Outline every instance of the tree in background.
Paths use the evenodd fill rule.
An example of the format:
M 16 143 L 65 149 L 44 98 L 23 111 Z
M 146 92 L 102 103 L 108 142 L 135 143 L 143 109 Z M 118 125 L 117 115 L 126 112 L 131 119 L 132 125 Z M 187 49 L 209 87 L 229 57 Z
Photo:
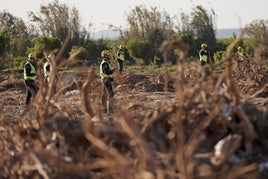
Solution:
M 85 66 L 88 62 L 87 59 L 88 55 L 86 49 L 84 47 L 78 46 L 73 46 L 70 52 L 69 53 L 70 56 L 73 57 L 70 65 L 73 66 L 80 66 L 85 64 Z
M 193 56 L 197 56 L 200 49 L 200 45 L 204 42 L 208 44 L 210 51 L 214 51 L 217 47 L 217 44 L 214 25 L 215 25 L 215 14 L 213 10 L 212 10 L 210 15 L 202 6 L 196 6 L 193 10 L 190 15 L 183 13 L 180 14 L 180 20 L 175 28 L 174 22 L 172 18 L 165 11 L 161 13 L 156 8 L 152 8 L 149 10 L 142 6 L 137 6 L 130 12 L 127 18 L 127 21 L 129 25 L 129 28 L 126 32 L 128 40 L 137 39 L 132 41 L 130 46 L 135 47 L 135 50 L 130 49 L 130 51 L 142 52 L 144 50 L 136 50 L 140 46 L 132 44 L 136 41 L 140 43 L 148 44 L 150 48 L 146 52 L 148 56 L 138 57 L 144 59 L 146 65 L 147 64 L 151 63 L 154 58 L 161 55 L 158 50 L 161 44 L 165 40 L 170 40 L 176 37 L 180 40 L 186 41 L 191 47 L 189 55 Z M 174 56 L 170 55 L 170 59 L 173 64 L 176 60 Z M 176 34 L 175 29 L 178 29 Z M 160 62 L 164 62 L 161 59 Z
M 71 10 L 67 5 L 63 4 L 60 4 L 58 0 L 56 0 L 51 3 L 48 3 L 48 5 L 41 5 L 40 8 L 40 12 L 35 14 L 34 12 L 30 12 L 29 14 L 30 20 L 36 24 L 37 31 L 40 31 L 43 36 L 54 37 L 58 38 L 62 41 L 64 41 L 67 36 L 69 28 L 73 32 L 71 37 L 70 42 L 65 51 L 65 55 L 69 55 L 68 54 L 73 45 L 79 45 L 83 44 L 85 40 L 89 35 L 81 25 L 80 22 L 79 12 L 74 6 Z
M 215 33 L 215 22 L 216 16 L 213 10 L 211 10 L 211 14 L 210 14 L 201 6 L 196 6 L 193 10 L 189 15 L 185 13 L 180 13 L 178 23 L 176 24 L 177 34 L 178 38 L 189 44 L 190 47 L 189 56 L 194 56 L 194 57 L 198 56 L 198 52 L 201 47 L 199 46 L 203 43 L 207 43 L 210 50 L 210 51 L 214 51 L 217 47 L 217 43 Z
M 7 31 L 3 30 L 0 30 L 0 56 L 3 56 L 6 51 L 7 50 L 10 38 L 9 37 Z
M 268 59 L 268 40 L 267 42 L 268 36 L 267 21 L 261 20 L 256 20 L 251 23 L 248 28 L 247 33 L 250 38 L 247 42 L 249 43 L 247 44 L 249 48 L 247 50 L 252 52 L 254 48 L 255 50 L 254 56 L 258 59 Z
M 58 50 L 61 46 L 61 41 L 59 40 L 60 39 L 43 36 L 41 37 L 39 37 L 35 38 L 33 47 L 32 48 L 28 47 L 26 52 L 24 53 L 27 54 L 31 53 L 35 56 L 40 60 L 44 59 L 43 53 L 46 52 L 47 54 L 52 52 L 55 53 L 57 52 L 57 48 Z M 17 71 L 22 70 L 23 70 L 23 65 L 24 65 L 27 58 L 27 56 L 16 56 L 18 57 L 14 57 L 12 69 Z
M 14 16 L 8 12 L 7 11 L 3 11 L 1 12 L 0 13 L 0 28 L 1 30 L 5 30 L 8 34 L 10 38 L 10 40 L 8 48 L 8 58 L 10 58 L 18 56 L 24 56 L 26 51 L 27 47 L 31 45 L 31 40 L 30 40 L 34 35 L 29 33 L 31 29 L 30 27 L 27 27 L 23 20 Z
M 189 44 L 190 48 L 189 56 L 193 59 L 198 56 L 197 52 L 200 48 L 201 43 L 206 42 L 211 52 L 221 51 L 216 58 L 220 58 L 228 45 L 229 41 L 225 43 L 217 43 L 215 35 L 215 14 L 213 10 L 207 11 L 201 6 L 196 6 L 190 14 L 180 13 L 180 21 L 175 25 L 176 16 L 171 18 L 166 11 L 160 12 L 157 8 L 153 7 L 147 9 L 143 6 L 138 6 L 131 10 L 127 17 L 128 27 L 125 31 L 121 30 L 119 39 L 110 40 L 106 39 L 99 39 L 95 40 L 91 39 L 88 31 L 83 28 L 80 23 L 79 11 L 75 8 L 70 8 L 64 4 L 60 4 L 58 0 L 56 0 L 46 5 L 41 5 L 39 13 L 30 12 L 29 16 L 33 25 L 28 26 L 20 19 L 5 11 L 0 12 L 0 31 L 5 32 L 5 35 L 9 40 L 5 47 L 5 51 L 2 55 L 1 64 L 9 64 L 15 58 L 23 59 L 31 51 L 37 52 L 37 56 L 42 55 L 42 48 L 41 44 L 45 43 L 46 37 L 51 38 L 55 38 L 62 42 L 66 39 L 68 29 L 72 30 L 71 38 L 64 53 L 64 57 L 69 57 L 71 49 L 80 49 L 80 47 L 84 48 L 81 58 L 85 58 L 88 65 L 96 65 L 99 63 L 100 53 L 103 49 L 108 49 L 112 51 L 117 48 L 119 44 L 123 44 L 131 56 L 126 59 L 138 59 L 140 64 L 148 65 L 156 61 L 163 63 L 162 55 L 158 49 L 164 40 L 172 40 L 177 39 Z M 247 39 L 248 44 L 241 41 L 242 46 L 253 53 L 254 49 L 258 48 L 257 54 L 263 58 L 267 58 L 267 29 L 267 22 L 261 20 L 251 23 L 248 31 L 249 39 Z M 177 59 L 171 50 L 168 59 L 174 64 Z M 119 30 L 117 26 L 110 25 L 111 28 Z M 5 59 L 7 63 L 2 63 Z M 34 39 L 39 36 L 41 38 Z M 2 57 L 6 54 L 5 58 Z
M 190 35 L 193 31 L 191 27 L 190 20 L 190 15 L 187 14 L 183 12 L 179 14 L 179 18 L 175 27 L 177 29 L 177 33 L 180 34 L 190 33 Z
M 215 33 L 215 26 L 214 28 L 215 22 L 215 14 L 213 10 L 211 10 L 211 14 L 208 14 L 206 10 L 201 6 L 196 6 L 196 7 L 191 14 L 191 20 L 190 24 L 195 41 L 194 45 L 193 43 L 193 48 L 199 50 L 202 43 L 204 43 L 208 44 L 208 47 L 211 52 L 213 52 L 217 47 L 217 43 Z
M 187 44 L 191 47 L 192 47 L 194 42 L 193 35 L 188 32 L 184 32 L 182 33 L 178 36 L 178 40 L 186 44 Z M 195 54 L 196 52 L 194 48 L 191 48 L 190 50 L 191 51 L 187 53 L 191 54 Z
M 58 38 L 49 37 L 45 36 L 40 36 L 42 37 L 37 37 L 34 42 L 34 47 L 32 48 L 28 48 L 27 50 L 27 54 L 30 53 L 34 53 L 37 58 L 42 58 L 44 52 L 49 53 L 54 50 L 59 49 L 61 47 L 62 43 Z
M 9 62 L 5 60 L 6 53 L 5 53 L 7 50 L 10 38 L 9 37 L 7 31 L 3 30 L 0 30 L 0 69 L 8 64 L 4 64 Z
M 151 48 L 146 49 L 147 56 L 141 56 L 138 58 L 142 58 L 147 65 L 154 61 L 155 56 L 160 56 L 159 48 L 163 40 L 171 39 L 174 37 L 175 33 L 173 29 L 174 24 L 171 18 L 166 11 L 160 12 L 157 8 L 153 7 L 149 10 L 142 6 L 137 6 L 128 14 L 127 21 L 129 25 L 129 28 L 126 32 L 126 37 L 131 41 L 131 45 L 129 45 L 129 48 L 133 47 L 138 48 L 137 46 L 132 43 L 137 42 L 144 44 L 148 44 Z M 144 49 L 136 50 L 138 49 L 128 49 L 133 52 L 136 51 L 144 51 Z M 144 48 L 144 45 L 139 47 L 140 48 Z M 139 55 L 144 55 L 143 53 Z
M 71 13 L 69 8 L 66 4 L 61 4 L 56 0 L 54 2 L 50 3 L 47 4 L 49 5 L 41 5 L 40 8 L 40 12 L 35 14 L 34 12 L 30 12 L 29 15 L 31 21 L 35 23 L 36 23 L 36 29 L 40 31 L 42 35 L 46 36 L 55 37 L 59 38 L 62 41 L 64 41 L 67 35 L 69 27 L 70 28 L 76 32 L 80 28 L 79 21 L 79 17 L 77 17 L 77 11 L 74 7 L 73 11 L 76 13 Z
M 198 49 L 194 48 L 193 47 L 195 43 L 194 34 L 194 30 L 191 26 L 191 17 L 190 15 L 183 12 L 179 14 L 179 17 L 177 23 L 175 27 L 177 32 L 177 39 L 189 45 L 190 48 L 188 54 L 191 56 L 196 56 L 197 50 Z
M 150 57 L 148 53 L 148 51 L 152 50 L 150 48 L 150 47 L 149 43 L 140 41 L 139 39 L 131 38 L 127 43 L 126 48 L 127 46 L 127 50 L 128 49 L 131 56 L 136 58 L 136 63 L 140 65 L 144 65 L 144 59 L 149 59 Z
M 103 39 L 95 40 L 87 39 L 85 42 L 84 46 L 83 46 L 86 50 L 88 55 L 86 61 L 87 59 L 87 65 L 99 65 L 99 62 L 100 64 L 102 57 L 101 59 L 101 54 L 102 50 L 106 49 L 110 49 L 108 47 L 108 41 Z

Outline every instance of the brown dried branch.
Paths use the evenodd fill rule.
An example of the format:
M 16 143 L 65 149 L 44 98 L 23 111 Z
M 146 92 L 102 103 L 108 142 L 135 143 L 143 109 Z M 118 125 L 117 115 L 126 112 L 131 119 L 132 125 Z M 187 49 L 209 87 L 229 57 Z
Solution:
M 133 121 L 127 120 L 128 119 L 124 117 L 123 112 L 118 121 L 121 126 L 130 138 L 131 140 L 131 144 L 137 151 L 137 156 L 140 162 L 139 167 L 140 170 L 146 170 L 148 166 L 148 161 L 152 161 L 153 159 L 150 152 L 147 149 L 149 148 L 140 136 L 137 128 Z
M 116 149 L 110 146 L 109 146 L 103 142 L 100 138 L 94 136 L 89 126 L 90 125 L 85 122 L 82 122 L 82 126 L 84 131 L 84 134 L 87 140 L 99 149 L 104 153 L 111 157 L 111 158 L 106 161 L 112 161 L 112 159 L 117 162 L 117 163 L 121 165 L 121 167 L 124 167 L 130 164 L 130 161 L 119 153 Z M 113 162 L 110 164 L 114 165 L 115 163 Z
M 249 97 L 249 99 L 252 98 L 254 98 L 263 93 L 267 91 L 268 85 L 268 84 L 265 84 L 261 89 L 257 91 Z
M 247 116 L 245 112 L 241 106 L 242 105 L 239 105 L 235 107 L 235 111 L 239 117 L 240 120 L 243 128 L 245 140 L 246 150 L 249 153 L 251 153 L 253 148 L 252 144 L 253 140 L 257 138 L 257 134 L 256 134 L 253 126 L 251 122 L 250 121 L 249 117 Z
M 81 95 L 81 102 L 82 110 L 84 113 L 86 118 L 88 119 L 94 116 L 95 114 L 90 104 L 89 98 L 88 95 L 88 90 L 90 86 L 91 82 L 92 83 L 95 71 L 95 68 L 90 68 L 88 71 L 88 75 L 86 80 L 82 86 Z
M 224 61 L 226 61 L 225 71 L 226 77 L 226 83 L 227 89 L 229 93 L 235 102 L 236 104 L 240 104 L 240 96 L 233 82 L 232 75 L 232 62 L 231 64 L 232 56 L 232 52 L 236 44 L 239 42 L 246 30 L 247 29 L 242 29 L 240 34 L 228 47 L 226 51 L 226 58 L 225 56 Z
M 24 165 L 22 166 L 22 170 L 37 170 L 44 179 L 48 179 L 50 178 L 47 173 L 44 169 L 43 165 L 42 164 L 38 158 L 32 153 L 30 153 L 30 157 L 34 160 L 35 164 L 33 165 Z
M 164 41 L 161 46 L 160 49 L 163 53 L 163 55 L 166 62 L 167 60 L 167 54 L 168 50 L 173 49 L 175 49 L 175 53 L 176 53 L 178 57 L 178 62 L 177 60 L 178 66 L 178 73 L 176 87 L 176 94 L 178 98 L 178 109 L 176 113 L 178 117 L 176 124 L 176 128 L 178 139 L 178 144 L 179 148 L 177 153 L 176 156 L 177 165 L 178 169 L 181 174 L 182 178 L 188 178 L 187 165 L 187 159 L 186 159 L 184 154 L 185 148 L 185 141 L 184 130 L 183 128 L 181 114 L 183 114 L 183 106 L 185 101 L 184 97 L 184 90 L 185 82 L 184 77 L 183 60 L 186 56 L 188 52 L 189 48 L 187 45 L 179 41 Z

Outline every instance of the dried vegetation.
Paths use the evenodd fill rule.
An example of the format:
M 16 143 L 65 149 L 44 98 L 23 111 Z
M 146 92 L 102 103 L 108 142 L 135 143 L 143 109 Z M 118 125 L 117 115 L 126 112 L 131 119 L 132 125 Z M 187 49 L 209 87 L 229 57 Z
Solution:
M 87 75 L 81 74 L 76 76 L 65 85 L 65 80 L 70 76 L 63 76 L 56 82 L 55 76 L 58 66 L 54 63 L 51 83 L 45 84 L 40 77 L 40 90 L 29 108 L 22 113 L 14 113 L 14 109 L 21 110 L 24 105 L 24 93 L 16 94 L 17 89 L 23 90 L 23 82 L 14 76 L 1 80 L 1 106 L 0 141 L 1 145 L 0 164 L 1 178 L 144 178 L 263 178 L 267 178 L 267 161 L 268 143 L 267 139 L 268 115 L 266 102 L 267 88 L 267 71 L 258 61 L 250 62 L 248 67 L 242 70 L 232 70 L 231 65 L 232 59 L 231 53 L 224 59 L 226 71 L 218 73 L 210 73 L 205 69 L 201 69 L 198 64 L 193 63 L 191 69 L 185 71 L 183 67 L 183 60 L 188 48 L 179 42 L 164 42 L 161 49 L 164 53 L 171 49 L 175 49 L 178 56 L 178 73 L 171 76 L 166 73 L 154 75 L 132 74 L 116 75 L 114 112 L 108 115 L 101 111 L 99 102 L 101 85 L 94 68 L 89 69 Z M 55 85 L 59 87 L 55 92 Z M 60 60 L 58 55 L 55 60 Z

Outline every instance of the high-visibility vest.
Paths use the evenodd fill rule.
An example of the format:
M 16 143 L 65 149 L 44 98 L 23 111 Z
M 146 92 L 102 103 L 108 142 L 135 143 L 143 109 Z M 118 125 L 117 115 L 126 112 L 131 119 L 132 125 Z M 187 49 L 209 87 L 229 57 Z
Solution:
M 208 51 L 204 49 L 201 49 L 199 53 L 200 61 L 208 62 Z M 201 55 L 201 52 L 205 52 L 205 54 Z
M 238 61 L 242 62 L 243 61 L 244 61 L 245 56 L 246 58 L 246 53 L 243 51 L 239 51 L 237 52 L 238 56 Z
M 103 60 L 102 61 L 100 65 L 100 74 L 101 78 L 113 78 L 113 77 L 112 73 L 111 75 L 104 74 L 103 71 L 102 67 L 104 63 L 107 63 L 109 67 L 110 70 L 111 68 L 111 67 L 109 63 L 107 61 Z
M 44 72 L 44 77 L 47 77 L 49 75 L 49 71 L 47 70 L 47 66 L 49 66 L 49 63 L 47 61 L 44 65 L 44 70 L 43 68 Z
M 29 61 L 27 61 L 25 65 L 25 66 L 29 64 L 31 69 L 30 72 L 31 74 L 35 74 L 33 76 L 29 76 L 27 75 L 25 67 L 24 68 L 24 79 L 27 80 L 36 80 L 36 70 L 33 64 Z
M 117 58 L 118 58 L 123 61 L 125 60 L 124 51 L 121 49 L 119 49 L 117 53 Z

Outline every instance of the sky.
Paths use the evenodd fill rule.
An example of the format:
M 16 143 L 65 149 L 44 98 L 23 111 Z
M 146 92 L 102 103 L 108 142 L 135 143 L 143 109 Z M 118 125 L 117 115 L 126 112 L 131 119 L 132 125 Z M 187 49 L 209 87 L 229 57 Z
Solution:
M 268 0 L 57 0 L 62 4 L 67 4 L 70 8 L 75 7 L 78 9 L 83 25 L 87 28 L 89 23 L 93 24 L 92 30 L 96 31 L 108 29 L 108 24 L 110 24 L 121 29 L 125 29 L 127 26 L 127 16 L 135 6 L 139 6 L 141 5 L 148 9 L 155 7 L 161 12 L 165 11 L 172 17 L 176 15 L 177 16 L 182 13 L 190 14 L 196 5 L 202 5 L 208 13 L 212 8 L 217 16 L 216 21 L 216 29 L 233 28 L 243 28 L 254 20 L 265 19 L 263 20 L 268 20 L 268 15 L 267 11 L 268 5 Z M 38 13 L 41 4 L 46 5 L 54 0 L 0 0 L 0 10 L 6 10 L 13 15 L 17 17 L 22 18 L 25 22 L 29 22 L 28 13 L 31 12 Z

